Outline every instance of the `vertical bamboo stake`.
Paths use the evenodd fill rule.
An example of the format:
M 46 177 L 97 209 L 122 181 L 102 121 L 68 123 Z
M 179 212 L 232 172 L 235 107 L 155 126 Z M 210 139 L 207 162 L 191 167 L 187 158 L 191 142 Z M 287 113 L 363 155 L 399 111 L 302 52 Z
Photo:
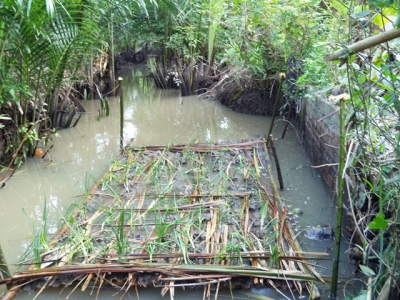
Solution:
M 331 294 L 335 299 L 337 295 L 338 276 L 339 270 L 340 247 L 341 237 L 342 214 L 343 210 L 343 198 L 344 176 L 343 178 L 345 155 L 345 100 L 349 100 L 349 96 L 347 94 L 343 94 L 336 97 L 340 103 L 340 129 L 339 152 L 339 159 L 338 182 L 337 212 L 337 221 L 335 233 L 335 247 L 333 268 L 331 290 Z
M 276 112 L 277 106 L 279 99 L 282 87 L 282 84 L 285 78 L 285 74 L 284 73 L 280 73 L 279 76 L 280 76 L 280 80 L 278 90 L 277 92 L 274 106 L 273 111 L 271 123 L 267 137 L 271 135 L 274 123 L 275 116 Z M 268 137 L 265 145 L 268 146 L 269 141 Z
M 113 38 L 114 40 L 113 33 L 113 14 L 111 14 L 111 40 L 110 47 L 111 65 L 111 79 L 113 86 L 113 94 L 115 97 L 115 76 L 114 55 L 114 51 Z
M 273 138 L 272 134 L 270 135 L 268 140 L 269 140 L 271 144 L 271 148 L 272 152 L 274 158 L 277 171 L 278 179 L 281 191 L 282 190 L 284 189 L 284 186 L 281 171 L 280 164 L 278 158 L 277 152 L 275 147 L 274 145 Z
M 94 98 L 94 81 L 93 74 L 94 76 L 93 65 L 94 61 L 93 56 L 93 48 L 91 48 L 90 59 L 89 79 L 90 91 L 90 99 L 93 100 Z
M 3 253 L 1 245 L 0 246 L 0 273 L 5 274 L 11 277 L 11 274 L 7 264 L 6 261 L 4 253 Z M 7 286 L 8 289 L 10 289 L 12 284 L 8 283 Z M 1 276 L 0 276 L 1 279 L 3 277 Z
M 122 151 L 123 147 L 123 136 L 124 118 L 124 109 L 123 90 L 123 86 L 122 88 L 123 79 L 124 78 L 120 77 L 118 79 L 120 90 L 120 148 Z

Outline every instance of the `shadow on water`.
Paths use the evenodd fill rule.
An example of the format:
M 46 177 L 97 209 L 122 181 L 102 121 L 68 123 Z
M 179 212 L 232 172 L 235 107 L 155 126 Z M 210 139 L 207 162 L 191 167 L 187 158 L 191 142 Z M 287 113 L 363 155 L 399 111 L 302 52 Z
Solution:
M 106 171 L 111 161 L 119 154 L 119 107 L 118 98 L 110 98 L 110 117 L 103 116 L 97 121 L 100 103 L 96 100 L 82 102 L 87 112 L 82 118 L 77 127 L 60 131 L 54 139 L 54 147 L 49 156 L 44 159 L 29 159 L 0 192 L 0 203 L 4 209 L 0 210 L 0 225 L 2 229 L 0 240 L 7 261 L 12 266 L 17 262 L 29 245 L 33 227 L 40 228 L 43 217 L 42 213 L 45 200 L 48 204 L 49 214 L 47 220 L 50 235 L 55 233 L 72 202 L 79 202 L 83 193 L 93 185 L 93 181 L 87 182 L 87 172 L 98 179 Z M 230 141 L 263 137 L 269 128 L 270 118 L 240 114 L 232 111 L 211 100 L 201 100 L 196 97 L 180 97 L 177 90 L 156 90 L 151 81 L 131 71 L 120 74 L 124 79 L 124 144 L 130 143 L 135 146 L 144 145 L 163 145 L 171 143 L 207 142 Z M 303 214 L 297 218 L 300 242 L 305 251 L 330 251 L 329 247 L 333 240 L 319 241 L 306 239 L 300 230 L 306 226 L 333 225 L 334 206 L 331 198 L 325 190 L 317 173 L 310 168 L 306 156 L 297 139 L 292 128 L 287 134 L 285 140 L 276 140 L 286 190 L 282 194 L 289 207 L 302 209 Z M 270 289 L 258 289 L 253 292 L 234 291 L 234 299 L 286 299 Z M 51 289 L 40 295 L 40 299 L 65 299 L 70 292 Z M 160 289 L 149 289 L 140 291 L 140 299 L 160 299 Z M 99 299 L 119 299 L 122 294 L 110 289 L 100 292 Z M 70 299 L 81 299 L 96 298 L 96 289 L 91 293 L 89 288 L 86 293 L 74 292 Z M 15 299 L 32 299 L 35 293 L 26 291 L 19 294 Z M 190 298 L 203 299 L 202 289 L 190 291 Z M 187 299 L 189 291 L 177 291 L 175 299 Z M 284 125 L 278 122 L 274 129 L 274 136 L 280 136 Z M 230 291 L 221 291 L 219 299 L 231 298 Z M 326 263 L 326 270 L 318 270 L 325 274 L 331 274 L 331 261 Z M 136 298 L 133 289 L 129 298 Z

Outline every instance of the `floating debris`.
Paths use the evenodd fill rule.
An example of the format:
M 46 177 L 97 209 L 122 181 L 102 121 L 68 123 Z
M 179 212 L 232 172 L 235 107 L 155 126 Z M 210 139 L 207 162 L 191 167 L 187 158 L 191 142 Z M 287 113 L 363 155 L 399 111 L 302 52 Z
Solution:
M 331 226 L 319 226 L 317 227 L 308 227 L 304 230 L 304 234 L 307 238 L 315 240 L 331 239 L 332 238 L 334 234 L 333 230 Z

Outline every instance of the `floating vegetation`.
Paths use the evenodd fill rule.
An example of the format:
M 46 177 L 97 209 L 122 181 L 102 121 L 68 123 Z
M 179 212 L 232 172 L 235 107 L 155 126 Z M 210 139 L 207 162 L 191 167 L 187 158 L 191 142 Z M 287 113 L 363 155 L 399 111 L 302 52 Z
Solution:
M 108 171 L 92 190 L 85 191 L 85 198 L 65 220 L 65 226 L 52 241 L 50 250 L 42 254 L 40 268 L 20 272 L 3 282 L 29 286 L 33 288 L 75 284 L 84 291 L 89 284 L 98 286 L 111 285 L 125 291 L 132 287 L 152 285 L 162 288 L 162 293 L 170 292 L 172 297 L 176 287 L 194 286 L 217 289 L 222 286 L 247 288 L 264 285 L 276 288 L 284 285 L 302 294 L 305 288 L 315 299 L 319 295 L 314 283 L 328 281 L 314 270 L 311 262 L 325 257 L 325 253 L 306 253 L 302 252 L 286 219 L 287 210 L 282 207 L 277 188 L 271 172 L 268 156 L 265 150 L 265 140 L 221 145 L 177 145 L 142 147 L 126 147 L 119 159 L 112 163 Z

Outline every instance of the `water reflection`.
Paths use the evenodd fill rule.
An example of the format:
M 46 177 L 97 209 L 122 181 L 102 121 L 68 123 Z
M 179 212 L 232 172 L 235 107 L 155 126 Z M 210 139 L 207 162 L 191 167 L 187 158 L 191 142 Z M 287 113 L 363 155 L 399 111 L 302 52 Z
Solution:
M 132 80 L 132 72 L 124 75 L 124 82 L 134 82 L 124 86 L 125 112 L 124 141 L 126 142 L 134 136 L 136 145 L 163 144 L 169 143 L 172 139 L 178 143 L 186 143 L 195 139 L 201 142 L 216 142 L 224 140 L 243 139 L 262 136 L 269 123 L 268 118 L 251 116 L 236 113 L 209 100 L 202 100 L 195 96 L 180 98 L 177 90 L 159 91 L 148 92 L 145 96 L 139 97 L 136 92 L 143 89 L 141 85 L 146 87 L 146 92 L 151 84 L 144 79 L 138 80 Z

